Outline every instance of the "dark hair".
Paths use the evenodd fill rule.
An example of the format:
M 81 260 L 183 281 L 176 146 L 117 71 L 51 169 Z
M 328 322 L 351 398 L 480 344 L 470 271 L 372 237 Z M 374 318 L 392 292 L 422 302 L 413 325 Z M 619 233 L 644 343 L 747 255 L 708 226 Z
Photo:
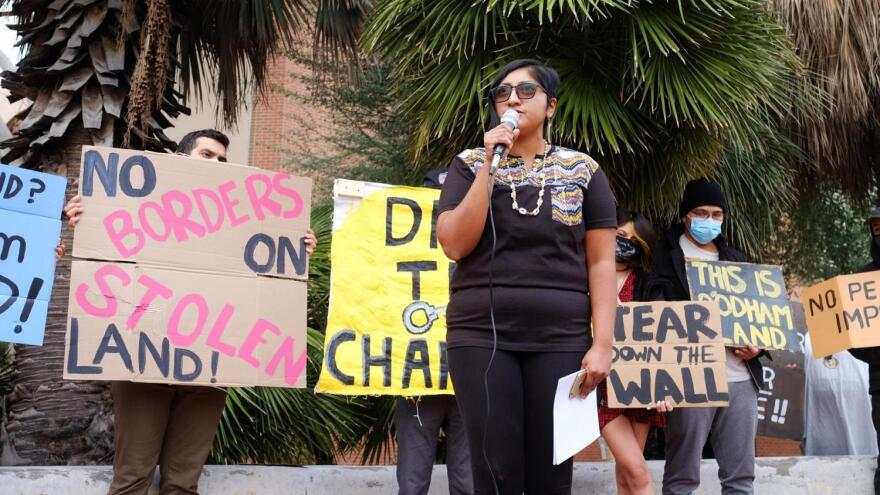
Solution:
M 537 60 L 531 59 L 517 59 L 505 65 L 500 71 L 490 86 L 487 94 L 489 114 L 488 129 L 491 129 L 500 125 L 500 118 L 495 109 L 495 105 L 491 95 L 491 91 L 500 85 L 507 75 L 516 70 L 523 68 L 528 68 L 530 73 L 542 87 L 547 95 L 548 101 L 553 98 L 558 98 L 560 83 L 560 78 L 556 70 Z M 544 126 L 545 132 L 548 124 L 545 120 Z
M 197 139 L 203 137 L 208 138 L 216 141 L 222 144 L 227 149 L 229 145 L 229 138 L 223 133 L 214 129 L 203 129 L 188 133 L 181 139 L 177 147 L 176 152 L 189 155 L 195 146 Z
M 619 207 L 616 209 L 617 225 L 621 226 L 631 221 L 633 222 L 635 234 L 634 240 L 642 247 L 641 269 L 646 270 L 650 268 L 653 247 L 657 239 L 656 232 L 650 221 L 641 213 Z

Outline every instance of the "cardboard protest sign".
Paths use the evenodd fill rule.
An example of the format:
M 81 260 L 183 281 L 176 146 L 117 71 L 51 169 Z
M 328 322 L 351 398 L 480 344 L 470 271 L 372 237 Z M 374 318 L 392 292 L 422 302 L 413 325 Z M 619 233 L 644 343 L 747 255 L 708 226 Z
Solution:
M 774 351 L 772 360 L 762 360 L 764 381 L 767 387 L 758 392 L 758 435 L 799 441 L 803 438 L 804 426 L 805 377 L 804 354 L 785 351 Z
M 61 228 L 61 216 L 66 186 L 66 178 L 0 164 L 0 341 L 42 346 L 49 300 L 53 287 L 55 267 L 55 248 L 59 241 Z
M 802 303 L 791 301 L 790 305 L 798 333 L 798 352 L 774 351 L 771 359 L 762 359 L 763 375 L 766 387 L 758 392 L 758 435 L 800 441 L 804 435 L 804 425 L 806 374 L 804 366 L 806 329 Z
M 839 276 L 805 289 L 802 296 L 814 357 L 819 358 L 847 349 L 880 346 L 880 272 L 867 272 L 867 273 Z
M 727 406 L 729 399 L 725 363 L 725 353 L 718 306 L 712 302 L 655 302 L 651 303 L 627 303 L 619 305 L 615 324 L 612 366 L 607 382 L 609 405 L 613 408 L 642 408 L 665 399 L 679 407 L 692 407 Z
M 311 180 L 243 166 L 170 155 L 108 148 L 84 147 L 80 188 L 84 213 L 75 231 L 72 272 L 64 378 L 249 386 L 305 387 L 306 345 L 305 329 L 307 260 L 304 238 L 309 225 Z
M 729 346 L 744 346 L 750 344 L 760 349 L 782 349 L 799 353 L 797 332 L 794 326 L 787 292 L 780 266 L 716 261 L 708 261 L 687 259 L 686 270 L 692 300 L 701 301 L 717 301 L 720 307 L 725 344 Z
M 449 296 L 449 279 L 454 265 L 444 254 L 437 242 L 435 231 L 439 190 L 337 180 L 334 185 L 334 223 L 333 230 L 331 291 L 323 367 L 316 387 L 317 392 L 354 395 L 428 395 L 453 393 L 447 365 L 445 311 Z

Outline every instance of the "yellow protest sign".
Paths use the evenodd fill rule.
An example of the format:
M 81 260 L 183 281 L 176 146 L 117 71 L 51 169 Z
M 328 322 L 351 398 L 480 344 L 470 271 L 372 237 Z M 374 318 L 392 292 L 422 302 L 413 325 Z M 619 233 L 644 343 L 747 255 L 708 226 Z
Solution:
M 454 265 L 444 254 L 437 242 L 435 231 L 439 190 L 410 187 L 399 187 L 337 179 L 334 185 L 334 223 L 331 253 L 332 268 L 329 310 L 322 369 L 316 388 L 317 392 L 352 395 L 419 395 L 452 394 L 452 387 L 447 367 L 445 310 L 449 297 L 449 278 Z

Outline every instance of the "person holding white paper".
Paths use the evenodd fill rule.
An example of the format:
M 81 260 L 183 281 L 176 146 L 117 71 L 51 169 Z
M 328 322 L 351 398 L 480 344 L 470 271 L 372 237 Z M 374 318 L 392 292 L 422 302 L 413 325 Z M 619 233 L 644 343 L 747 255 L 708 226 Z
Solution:
M 558 379 L 582 368 L 588 372 L 584 394 L 606 378 L 610 368 L 615 307 L 614 265 L 615 201 L 605 174 L 598 164 L 584 153 L 545 143 L 545 128 L 556 109 L 560 80 L 556 71 L 536 60 L 520 59 L 505 65 L 492 83 L 486 99 L 492 119 L 483 138 L 484 147 L 464 151 L 452 160 L 440 197 L 436 237 L 448 257 L 458 262 L 450 283 L 452 292 L 446 315 L 449 368 L 469 439 L 475 494 L 570 494 L 572 487 L 572 459 L 553 466 L 553 405 Z M 501 123 L 500 115 L 511 115 L 518 122 L 516 131 Z M 500 145 L 497 171 L 491 165 L 496 145 Z

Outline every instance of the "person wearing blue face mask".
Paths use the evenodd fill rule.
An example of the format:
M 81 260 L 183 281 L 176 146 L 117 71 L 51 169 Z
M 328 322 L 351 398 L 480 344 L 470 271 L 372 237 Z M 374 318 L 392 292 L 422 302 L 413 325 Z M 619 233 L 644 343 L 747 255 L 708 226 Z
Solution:
M 726 348 L 726 366 L 730 400 L 729 407 L 717 408 L 678 408 L 667 414 L 666 453 L 662 493 L 666 495 L 690 494 L 698 489 L 700 482 L 700 463 L 704 447 L 708 439 L 719 465 L 718 474 L 724 495 L 753 494 L 755 448 L 754 443 L 757 427 L 757 393 L 764 385 L 762 366 L 757 357 L 765 353 L 752 346 Z M 662 298 L 669 301 L 691 300 L 685 269 L 685 258 L 715 261 L 748 262 L 746 255 L 727 244 L 720 231 L 729 209 L 720 186 L 705 178 L 692 180 L 686 185 L 679 208 L 680 223 L 672 227 L 658 242 L 655 248 L 651 274 L 647 290 L 653 294 L 662 294 Z

